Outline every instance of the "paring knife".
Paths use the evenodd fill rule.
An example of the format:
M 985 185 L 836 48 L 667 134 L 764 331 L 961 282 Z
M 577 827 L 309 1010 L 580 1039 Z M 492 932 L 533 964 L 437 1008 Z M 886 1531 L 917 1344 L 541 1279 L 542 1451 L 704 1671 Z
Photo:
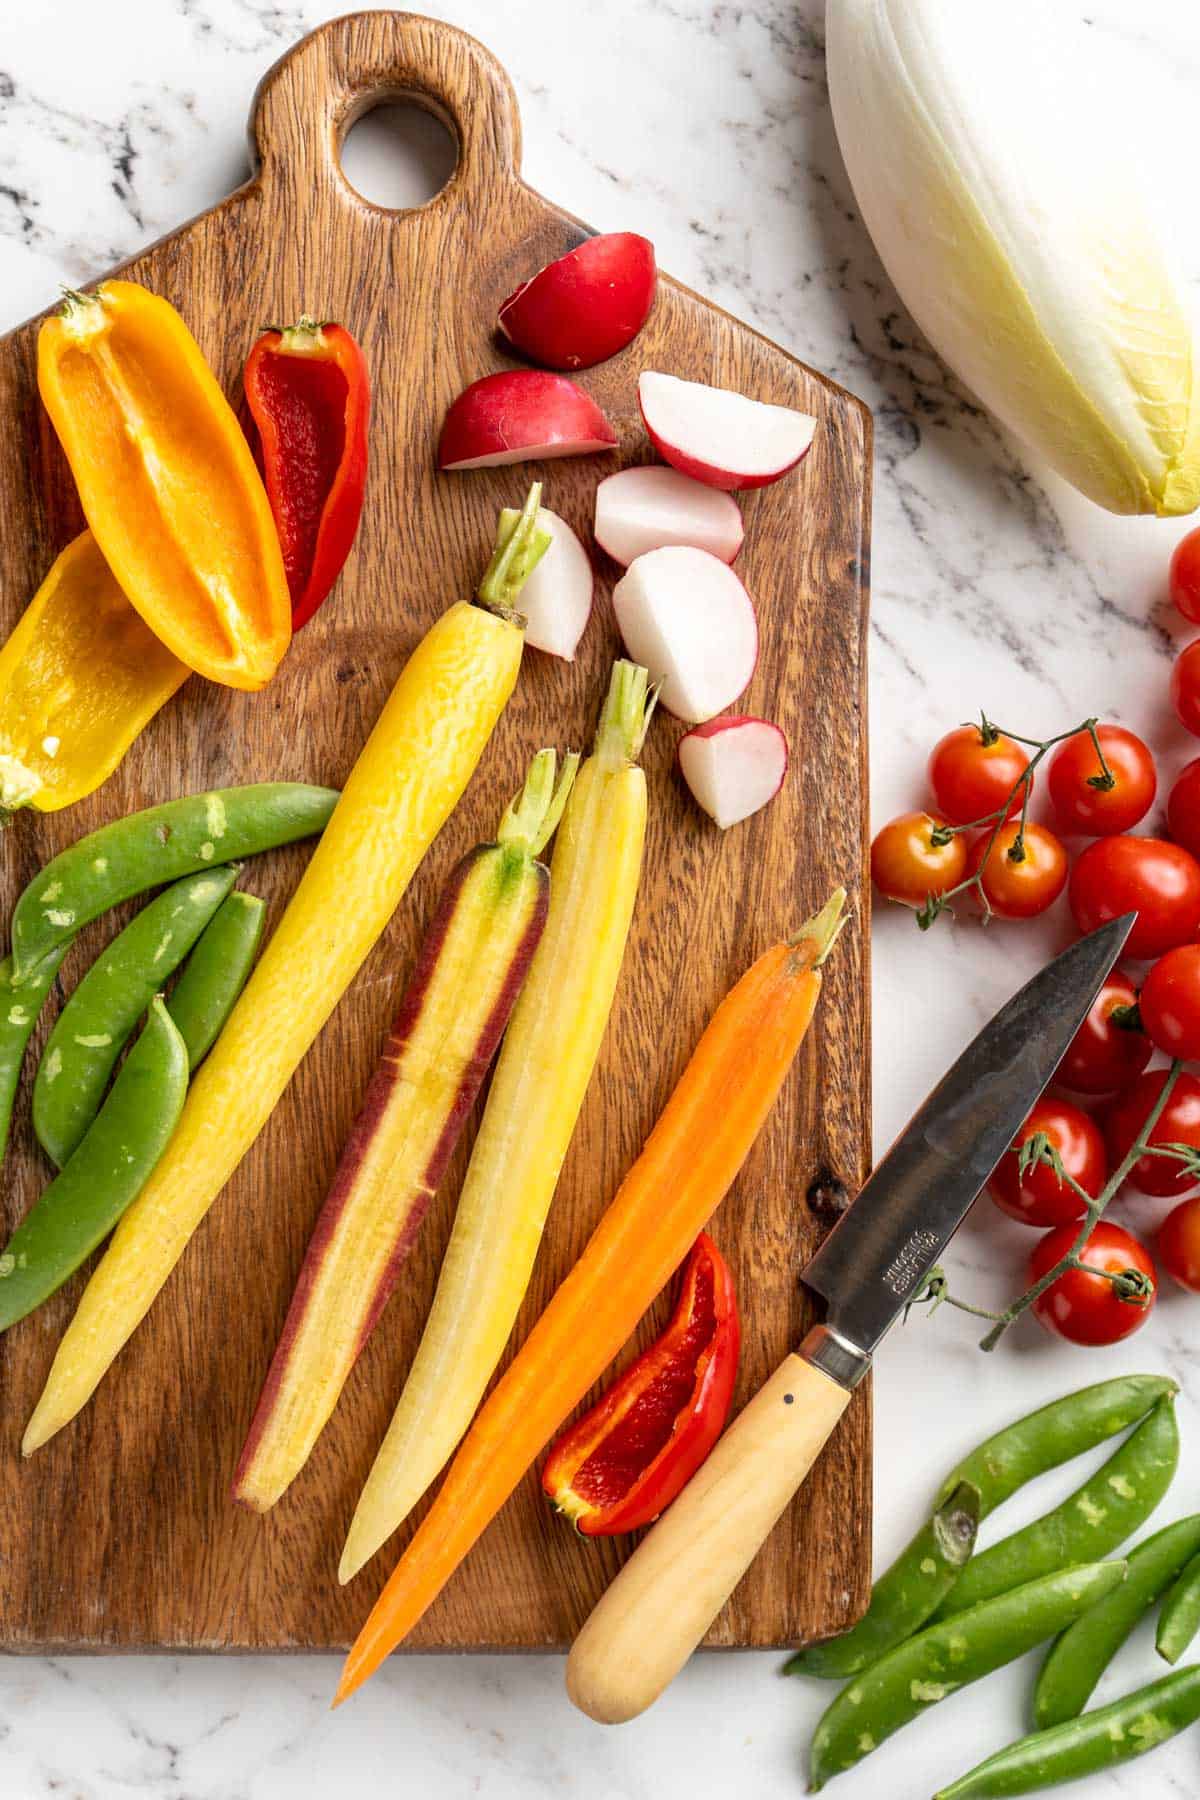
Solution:
M 1126 914 L 1074 944 L 1013 996 L 971 1043 L 907 1126 L 802 1274 L 805 1284 L 827 1301 L 827 1314 L 748 1403 L 678 1499 L 651 1530 L 589 1616 L 567 1660 L 567 1689 L 573 1704 L 599 1722 L 619 1723 L 637 1716 L 661 1694 L 695 1649 L 809 1471 L 870 1366 L 875 1348 L 915 1295 L 1049 1080 L 1124 945 L 1136 915 Z

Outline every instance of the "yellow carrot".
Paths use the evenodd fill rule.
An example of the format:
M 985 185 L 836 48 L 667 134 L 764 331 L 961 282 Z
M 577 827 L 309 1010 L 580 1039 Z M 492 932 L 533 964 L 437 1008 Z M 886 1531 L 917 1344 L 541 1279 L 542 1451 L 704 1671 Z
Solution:
M 360 1498 L 343 1553 L 339 1577 L 345 1583 L 390 1536 L 444 1466 L 467 1428 L 503 1352 L 530 1278 L 546 1216 L 606 1027 L 623 956 L 640 873 L 646 816 L 646 779 L 636 763 L 651 709 L 645 670 L 628 662 L 616 663 L 592 756 L 581 766 L 555 842 L 548 921 L 508 1027 L 464 1185 L 430 1316 L 392 1422 Z
M 64 1335 L 21 1448 L 29 1456 L 76 1415 L 148 1310 L 200 1222 L 265 1124 L 289 1080 L 397 906 L 417 866 L 464 790 L 516 681 L 524 632 L 510 605 L 549 540 L 535 524 L 539 490 L 535 485 L 516 532 L 502 533 L 480 592 L 485 604 L 457 603 L 436 622 L 412 654 L 357 762 L 300 884 L 212 1052 L 196 1076 L 175 1134 L 143 1192 L 125 1214 Z

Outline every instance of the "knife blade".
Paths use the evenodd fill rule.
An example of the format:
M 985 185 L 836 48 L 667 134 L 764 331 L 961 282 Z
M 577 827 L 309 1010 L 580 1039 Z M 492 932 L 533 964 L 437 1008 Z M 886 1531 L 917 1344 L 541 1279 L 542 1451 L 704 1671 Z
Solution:
M 824 1447 L 883 1336 L 914 1296 L 1052 1075 L 1124 945 L 1136 915 L 1126 914 L 1076 943 L 1026 984 L 977 1035 L 906 1127 L 803 1273 L 804 1283 L 827 1300 L 827 1315 L 754 1395 L 683 1492 L 647 1535 L 590 1614 L 568 1657 L 566 1684 L 572 1702 L 598 1722 L 618 1723 L 635 1717 L 656 1699 L 688 1660 Z

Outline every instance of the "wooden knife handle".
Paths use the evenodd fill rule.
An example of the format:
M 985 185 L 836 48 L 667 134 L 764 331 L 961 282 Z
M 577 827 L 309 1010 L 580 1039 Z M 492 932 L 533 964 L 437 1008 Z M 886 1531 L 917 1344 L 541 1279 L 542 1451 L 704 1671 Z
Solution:
M 850 1392 L 792 1353 L 746 1406 L 680 1496 L 647 1535 L 591 1613 L 574 1644 L 567 1662 L 566 1681 L 570 1701 L 599 1723 L 619 1723 L 634 1718 L 656 1700 L 692 1654 L 816 1460 L 850 1400 Z

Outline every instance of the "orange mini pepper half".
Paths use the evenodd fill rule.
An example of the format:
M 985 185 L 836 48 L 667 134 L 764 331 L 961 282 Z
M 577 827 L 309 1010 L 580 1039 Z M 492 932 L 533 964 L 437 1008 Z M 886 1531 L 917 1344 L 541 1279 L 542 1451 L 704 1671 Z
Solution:
M 585 1536 L 612 1536 L 648 1525 L 671 1504 L 705 1460 L 723 1430 L 731 1405 L 740 1349 L 740 1329 L 731 1272 L 710 1236 L 701 1232 L 683 1270 L 676 1307 L 665 1331 L 574 1426 L 557 1439 L 545 1466 L 541 1485 L 548 1498 Z
M 274 673 L 291 640 L 291 608 L 283 560 L 267 495 L 242 430 L 190 330 L 170 303 L 133 282 L 105 281 L 93 294 L 69 294 L 61 311 L 42 325 L 38 345 L 39 391 L 71 467 L 87 522 L 118 584 L 155 634 L 189 669 L 236 689 L 259 690 Z
M 293 631 L 304 625 L 328 596 L 349 554 L 362 512 L 368 457 L 369 381 L 365 359 L 355 338 L 339 323 L 319 323 L 306 315 L 288 329 L 265 329 L 249 355 L 243 377 L 249 439 L 262 473 L 280 541 L 291 595 Z

